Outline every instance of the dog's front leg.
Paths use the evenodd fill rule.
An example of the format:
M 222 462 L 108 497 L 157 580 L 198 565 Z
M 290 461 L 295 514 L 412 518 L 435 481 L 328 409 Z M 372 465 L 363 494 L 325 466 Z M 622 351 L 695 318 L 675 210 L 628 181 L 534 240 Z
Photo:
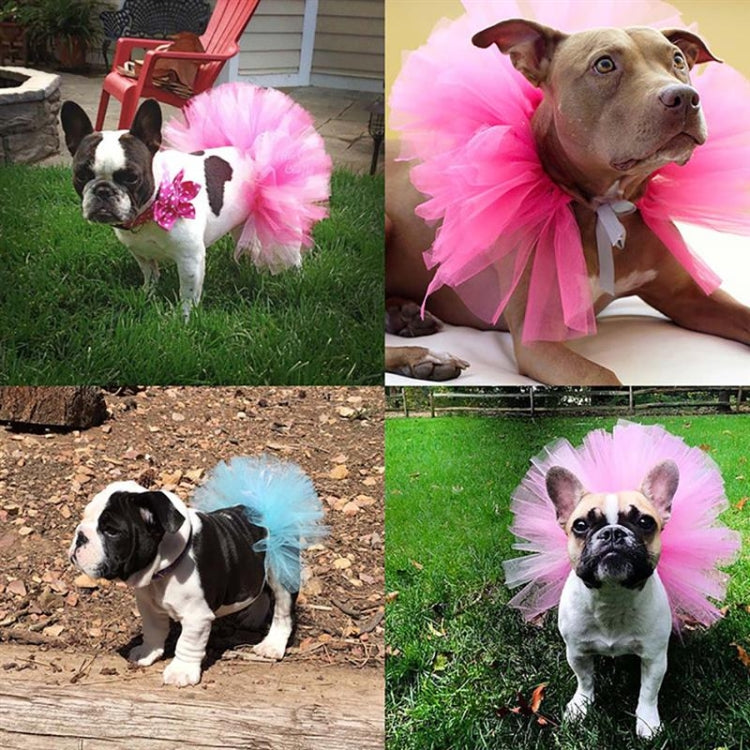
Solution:
M 589 706 L 594 700 L 594 662 L 592 656 L 575 652 L 569 646 L 566 650 L 567 660 L 577 679 L 577 688 L 575 694 L 566 706 L 564 716 L 566 720 L 576 721 L 585 717 Z
M 667 656 L 666 647 L 659 655 L 654 658 L 641 657 L 641 683 L 638 704 L 636 710 L 636 732 L 639 737 L 649 739 L 659 732 L 661 725 L 657 704 L 658 695 L 667 666 Z
M 750 345 L 750 308 L 740 303 L 726 292 L 720 289 L 710 295 L 706 295 L 684 269 L 671 256 L 659 266 L 656 278 L 638 291 L 641 298 L 684 328 L 723 337 Z
M 170 619 L 166 612 L 155 605 L 151 597 L 146 594 L 143 589 L 136 589 L 135 593 L 137 605 L 142 619 L 143 626 L 143 643 L 139 646 L 132 648 L 128 655 L 128 660 L 136 663 L 141 666 L 148 666 L 152 664 L 162 656 L 164 651 L 164 644 L 168 634 Z
M 199 303 L 201 297 L 205 271 L 205 246 L 201 243 L 196 243 L 190 247 L 184 249 L 177 259 L 177 266 L 180 284 L 180 296 L 184 318 L 188 320 L 193 307 Z
M 143 288 L 145 292 L 150 293 L 153 289 L 157 282 L 160 274 L 158 262 L 154 259 L 141 256 L 134 253 L 133 254 L 141 270 L 144 279 Z
M 181 619 L 182 630 L 176 645 L 175 657 L 165 669 L 163 675 L 163 683 L 180 687 L 199 684 L 201 675 L 201 667 L 204 657 L 214 615 L 210 610 L 206 608 L 206 612 L 197 613 L 191 610 L 190 616 Z

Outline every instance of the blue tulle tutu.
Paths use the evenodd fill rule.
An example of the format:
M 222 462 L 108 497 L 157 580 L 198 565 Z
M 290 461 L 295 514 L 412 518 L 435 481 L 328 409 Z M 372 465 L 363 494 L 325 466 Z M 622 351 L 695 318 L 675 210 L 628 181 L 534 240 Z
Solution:
M 267 455 L 255 457 L 239 456 L 227 462 L 221 462 L 211 471 L 205 484 L 197 489 L 191 502 L 192 507 L 205 513 L 238 505 L 244 505 L 250 522 L 267 530 L 267 536 L 254 544 L 254 550 L 265 553 L 266 571 L 291 593 L 300 589 L 301 565 L 300 551 L 323 539 L 328 532 L 327 527 L 321 525 L 323 510 L 311 480 L 295 463 L 281 461 Z

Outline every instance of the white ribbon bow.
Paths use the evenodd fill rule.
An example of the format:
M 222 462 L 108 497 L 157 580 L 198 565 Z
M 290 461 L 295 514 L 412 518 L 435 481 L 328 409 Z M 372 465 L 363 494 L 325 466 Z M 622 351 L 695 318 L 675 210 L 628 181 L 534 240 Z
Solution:
M 600 286 L 604 292 L 614 296 L 615 292 L 613 247 L 624 249 L 627 233 L 618 216 L 633 213 L 636 209 L 635 204 L 625 200 L 618 200 L 613 202 L 600 204 L 597 209 L 596 236 L 598 253 Z

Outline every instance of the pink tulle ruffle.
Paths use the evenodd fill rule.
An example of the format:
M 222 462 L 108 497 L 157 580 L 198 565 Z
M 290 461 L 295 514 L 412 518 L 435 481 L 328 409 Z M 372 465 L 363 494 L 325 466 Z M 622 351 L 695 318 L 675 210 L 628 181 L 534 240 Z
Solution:
M 505 562 L 506 584 L 512 588 L 524 586 L 508 603 L 521 611 L 525 619 L 532 619 L 558 604 L 563 585 L 571 569 L 567 551 L 567 539 L 557 520 L 555 510 L 546 490 L 546 474 L 552 466 L 559 465 L 573 472 L 589 492 L 614 492 L 639 489 L 649 470 L 659 462 L 668 459 L 675 461 L 679 469 L 679 485 L 672 504 L 671 516 L 662 531 L 662 551 L 657 570 L 668 594 L 676 629 L 685 618 L 708 625 L 720 617 L 720 612 L 710 600 L 720 601 L 724 595 L 728 576 L 716 566 L 730 563 L 740 548 L 739 534 L 721 525 L 716 518 L 727 506 L 721 474 L 713 460 L 699 448 L 693 448 L 660 426 L 647 426 L 620 421 L 610 433 L 603 429 L 590 432 L 576 449 L 565 439 L 547 446 L 532 462 L 532 466 L 514 493 L 511 506 L 514 517 L 511 530 L 517 538 L 514 548 L 531 554 Z
M 323 139 L 316 131 L 309 113 L 284 93 L 243 83 L 228 83 L 203 93 L 190 100 L 183 110 L 184 122 L 176 118 L 165 125 L 164 136 L 167 146 L 186 152 L 229 146 L 237 148 L 253 163 L 253 178 L 245 190 L 250 213 L 237 244 L 236 255 L 249 254 L 257 265 L 276 271 L 299 262 L 301 249 L 312 245 L 311 232 L 313 224 L 327 215 L 327 209 L 319 203 L 327 200 L 330 194 L 331 159 L 325 152 Z
M 425 45 L 408 55 L 390 94 L 391 127 L 399 132 L 402 145 L 401 158 L 419 162 L 412 170 L 413 185 L 428 198 L 416 212 L 429 223 L 440 224 L 433 246 L 425 254 L 425 264 L 437 270 L 426 296 L 445 284 L 456 289 L 469 308 L 482 319 L 496 323 L 529 263 L 531 268 L 523 341 L 564 340 L 594 333 L 597 326 L 579 231 L 570 208 L 571 198 L 545 174 L 537 154 L 529 122 L 542 97 L 497 48 L 479 49 L 470 44 L 474 33 L 505 18 L 526 17 L 569 32 L 600 26 L 652 25 L 663 28 L 684 26 L 678 11 L 666 3 L 639 0 L 628 4 L 499 0 L 465 0 L 466 14 L 455 21 L 441 20 Z M 656 175 L 638 206 L 644 220 L 707 294 L 719 287 L 720 279 L 690 250 L 671 220 L 680 220 L 727 231 L 750 234 L 750 90 L 750 84 L 727 65 L 709 64 L 704 71 L 693 70 L 693 83 L 701 94 L 710 137 L 685 166 L 669 165 Z

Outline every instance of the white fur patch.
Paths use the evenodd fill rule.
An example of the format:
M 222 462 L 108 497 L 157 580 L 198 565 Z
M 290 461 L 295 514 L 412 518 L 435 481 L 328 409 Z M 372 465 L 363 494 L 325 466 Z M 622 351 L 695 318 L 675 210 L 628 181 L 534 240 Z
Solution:
M 617 524 L 619 519 L 619 500 L 616 494 L 607 494 L 605 497 L 605 501 L 604 514 L 609 524 Z
M 101 133 L 102 139 L 97 146 L 94 156 L 93 172 L 99 178 L 107 179 L 111 180 L 115 171 L 124 169 L 126 165 L 124 150 L 120 141 L 120 137 L 125 131 L 104 131 Z

